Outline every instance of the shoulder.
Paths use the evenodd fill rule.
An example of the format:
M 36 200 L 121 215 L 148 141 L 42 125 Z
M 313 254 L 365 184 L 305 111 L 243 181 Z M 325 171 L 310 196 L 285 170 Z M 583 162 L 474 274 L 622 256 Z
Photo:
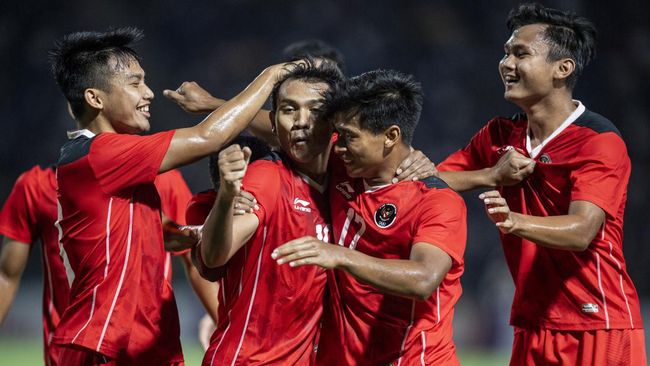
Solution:
M 576 126 L 586 128 L 592 131 L 597 134 L 601 134 L 610 132 L 617 135 L 621 138 L 621 133 L 613 123 L 608 119 L 597 113 L 593 112 L 589 110 L 585 110 L 585 112 L 572 123 Z
M 90 151 L 90 147 L 92 143 L 96 137 L 90 138 L 86 136 L 81 136 L 76 138 L 65 143 L 61 149 L 59 159 L 57 165 L 63 165 L 74 162 L 88 155 Z

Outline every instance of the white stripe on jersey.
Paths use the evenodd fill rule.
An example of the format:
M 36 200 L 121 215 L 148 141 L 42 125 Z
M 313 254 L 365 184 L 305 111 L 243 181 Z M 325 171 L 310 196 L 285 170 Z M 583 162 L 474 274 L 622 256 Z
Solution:
M 128 263 L 130 252 L 132 235 L 133 223 L 133 199 L 132 197 L 129 203 L 129 226 L 127 240 L 127 245 L 124 263 L 116 291 L 108 314 L 102 331 L 95 351 L 99 352 L 109 323 L 116 304 L 116 302 L 122 287 Z
M 421 355 L 420 358 L 420 362 L 422 366 L 425 366 L 425 361 L 424 357 L 425 357 L 426 344 L 426 340 L 424 331 L 421 331 L 422 349 Z
M 415 306 L 415 300 L 412 300 L 412 306 L 411 317 L 410 322 L 405 332 L 405 333 L 401 346 L 400 351 L 400 356 L 398 360 L 397 366 L 401 365 L 402 356 L 401 355 L 403 353 L 405 345 L 409 332 L 413 325 L 414 320 Z
M 231 365 L 232 366 L 235 364 L 237 358 L 242 346 L 245 335 L 255 299 L 255 296 L 258 283 L 261 266 L 261 260 L 265 245 L 267 232 L 267 228 L 265 225 L 263 232 L 263 239 L 259 255 L 258 256 L 257 264 L 256 275 L 254 283 L 253 290 L 249 307 L 239 344 L 233 358 Z
M 622 272 L 622 268 L 620 263 L 613 255 L 612 251 L 613 247 L 611 241 L 608 241 L 610 249 L 609 255 L 616 263 L 618 267 L 619 273 L 619 281 L 621 292 L 622 295 L 625 301 L 630 321 L 631 326 L 634 330 L 634 324 L 627 296 L 626 295 L 624 289 Z
M 601 280 L 600 259 L 600 255 L 597 253 L 595 253 L 596 257 L 597 269 L 597 274 L 598 284 L 601 294 L 604 307 L 605 316 L 606 324 L 606 329 L 610 329 L 608 312 L 605 293 L 603 289 Z

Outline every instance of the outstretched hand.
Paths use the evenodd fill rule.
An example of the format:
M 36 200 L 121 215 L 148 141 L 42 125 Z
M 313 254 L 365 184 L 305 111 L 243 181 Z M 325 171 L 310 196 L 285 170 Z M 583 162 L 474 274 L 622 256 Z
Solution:
M 510 210 L 506 200 L 502 197 L 498 191 L 494 190 L 480 194 L 479 197 L 484 203 L 487 215 L 495 224 L 500 231 L 506 234 L 511 233 L 515 230 L 516 224 L 516 216 Z
M 396 171 L 396 175 L 392 180 L 393 184 L 399 181 L 408 180 L 417 180 L 424 179 L 431 176 L 437 176 L 438 172 L 434 164 L 422 151 L 411 149 L 411 153 L 404 159 Z
M 221 106 L 225 101 L 214 97 L 207 91 L 194 81 L 189 82 L 185 81 L 175 90 L 166 89 L 162 92 L 164 96 L 178 105 L 185 111 L 189 113 L 209 113 Z
M 326 269 L 336 268 L 340 264 L 344 262 L 345 256 L 345 251 L 349 251 L 350 249 L 337 245 L 326 243 L 314 237 L 307 236 L 292 240 L 274 250 L 271 255 L 277 262 L 280 265 L 287 263 L 292 267 L 307 265 L 316 265 Z

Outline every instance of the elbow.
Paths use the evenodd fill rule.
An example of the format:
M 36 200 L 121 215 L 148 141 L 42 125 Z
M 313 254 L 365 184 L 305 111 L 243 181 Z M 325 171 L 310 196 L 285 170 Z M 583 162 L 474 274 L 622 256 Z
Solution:
M 570 248 L 571 251 L 579 252 L 583 252 L 587 250 L 592 240 L 580 239 L 573 242 Z
M 413 297 L 417 300 L 421 301 L 425 301 L 429 299 L 437 288 L 442 280 L 442 276 L 434 275 L 427 278 L 423 278 L 417 282 L 413 291 Z
M 223 266 L 227 263 L 229 258 L 225 257 L 226 256 L 212 255 L 208 255 L 204 256 L 204 262 L 205 266 L 211 269 L 212 269 Z

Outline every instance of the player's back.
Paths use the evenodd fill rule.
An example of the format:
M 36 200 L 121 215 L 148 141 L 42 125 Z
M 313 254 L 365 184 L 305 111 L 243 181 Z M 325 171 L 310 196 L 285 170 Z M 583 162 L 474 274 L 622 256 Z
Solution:
M 452 267 L 428 301 L 421 301 L 384 293 L 377 289 L 358 280 L 346 272 L 337 269 L 329 273 L 330 304 L 326 307 L 317 362 L 323 365 L 334 364 L 377 365 L 397 361 L 400 356 L 404 365 L 422 358 L 428 364 L 436 364 L 449 359 L 456 360 L 451 331 L 453 308 L 461 293 L 460 277 L 464 268 L 463 256 L 466 238 L 465 207 L 461 198 L 436 177 L 423 182 L 402 182 L 367 191 L 361 179 L 333 179 L 330 196 L 334 242 L 374 257 L 385 259 L 409 259 L 412 245 L 418 242 L 430 243 L 443 249 L 452 259 Z
M 307 235 L 318 236 L 327 241 L 328 229 L 326 220 L 328 209 L 322 192 L 310 185 L 305 178 L 288 167 L 277 155 L 272 160 L 261 160 L 249 165 L 242 188 L 254 195 L 260 207 L 255 213 L 261 222 L 251 239 L 232 257 L 225 267 L 225 274 L 220 280 L 219 322 L 203 361 L 203 365 L 289 365 L 308 365 L 312 363 L 322 309 L 326 278 L 324 269 L 313 266 L 295 268 L 279 265 L 270 257 L 273 250 L 288 241 Z

